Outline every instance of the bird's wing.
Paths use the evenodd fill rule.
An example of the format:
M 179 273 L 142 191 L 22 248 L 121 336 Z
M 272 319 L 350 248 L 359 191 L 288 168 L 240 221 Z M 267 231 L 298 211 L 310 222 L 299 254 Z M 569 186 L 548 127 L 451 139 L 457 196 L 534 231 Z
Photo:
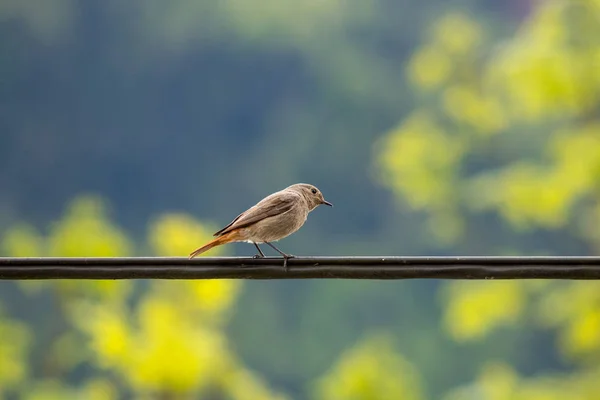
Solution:
M 233 230 L 243 228 L 270 217 L 284 213 L 290 210 L 299 201 L 298 194 L 278 192 L 267 197 L 254 206 L 239 215 L 229 224 L 219 231 L 214 234 L 214 236 L 220 236 Z

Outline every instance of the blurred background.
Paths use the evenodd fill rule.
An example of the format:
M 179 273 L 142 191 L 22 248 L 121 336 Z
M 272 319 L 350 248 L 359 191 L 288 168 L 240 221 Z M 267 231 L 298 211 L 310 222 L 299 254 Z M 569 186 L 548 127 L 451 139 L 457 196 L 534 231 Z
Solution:
M 301 255 L 596 255 L 600 247 L 600 0 L 412 0 L 195 1 L 191 0 L 1 0 L 0 5 L 0 256 L 185 256 L 236 215 L 266 195 L 297 182 L 315 183 L 336 208 L 315 210 L 302 230 L 280 243 L 281 250 Z M 0 282 L 0 398 L 35 400 L 60 399 L 307 399 L 505 400 L 596 399 L 600 384 L 600 284 L 595 282 L 527 281 L 484 282 L 382 281 L 252 281 Z M 253 255 L 254 247 L 243 243 L 219 248 L 208 255 Z

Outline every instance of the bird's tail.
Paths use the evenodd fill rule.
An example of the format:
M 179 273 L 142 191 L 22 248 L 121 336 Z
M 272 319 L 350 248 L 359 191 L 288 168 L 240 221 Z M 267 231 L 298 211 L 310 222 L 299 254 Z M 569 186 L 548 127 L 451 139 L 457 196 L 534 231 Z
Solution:
M 212 240 L 203 246 L 195 250 L 189 255 L 189 259 L 191 259 L 202 253 L 206 252 L 214 247 L 225 244 L 237 241 L 239 234 L 237 231 L 232 231 L 227 233 Z

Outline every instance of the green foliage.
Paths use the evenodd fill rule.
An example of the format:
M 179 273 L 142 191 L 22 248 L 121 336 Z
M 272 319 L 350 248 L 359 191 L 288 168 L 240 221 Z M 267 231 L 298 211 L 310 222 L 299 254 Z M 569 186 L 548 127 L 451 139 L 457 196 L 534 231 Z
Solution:
M 596 0 L 534 2 L 531 12 L 514 20 L 524 2 L 461 0 L 421 2 L 374 1 L 237 1 L 145 0 L 92 2 L 11 0 L 0 2 L 2 101 L 2 134 L 0 138 L 0 252 L 10 256 L 73 256 L 186 255 L 222 224 L 267 193 L 299 180 L 317 183 L 337 206 L 332 214 L 315 212 L 306 226 L 283 245 L 303 254 L 403 254 L 460 253 L 523 254 L 595 253 L 600 246 L 598 181 L 600 169 L 599 106 L 600 3 Z M 27 399 L 80 398 L 172 398 L 265 399 L 306 398 L 396 398 L 505 399 L 596 398 L 600 345 L 600 291 L 594 282 L 458 282 L 441 285 L 430 282 L 158 282 L 66 281 L 2 283 L 0 297 L 5 310 L 0 319 L 0 393 Z M 70 197 L 91 188 L 103 195 Z M 499 33 L 511 31 L 506 41 L 498 41 Z M 386 334 L 369 335 L 374 326 Z M 234 245 L 213 251 L 235 251 Z M 67 203 L 63 216 L 54 216 Z
M 6 317 L 5 313 L 0 308 L 0 396 L 3 396 L 18 387 L 26 381 L 28 377 L 29 371 L 27 364 L 27 360 L 31 342 L 31 334 L 26 324 Z
M 122 231 L 107 220 L 106 215 L 106 208 L 101 199 L 90 196 L 81 196 L 71 203 L 60 223 L 54 225 L 50 230 L 47 253 L 51 256 L 72 257 L 82 257 L 91 255 L 105 257 L 125 256 L 132 253 L 130 241 Z
M 420 378 L 412 365 L 397 353 L 391 337 L 379 334 L 367 336 L 364 340 L 342 354 L 338 362 L 321 380 L 316 391 L 316 399 L 338 400 L 371 400 L 397 398 L 408 400 L 419 400 L 424 398 L 421 387 Z
M 422 48 L 416 51 L 409 65 L 409 76 L 418 92 L 425 96 L 422 105 L 383 139 L 379 157 L 383 182 L 416 209 L 422 209 L 430 215 L 429 231 L 445 242 L 458 240 L 466 235 L 460 220 L 466 218 L 475 219 L 482 211 L 494 211 L 518 229 L 548 228 L 552 229 L 579 228 L 578 222 L 596 216 L 595 208 L 588 205 L 598 203 L 597 193 L 600 169 L 600 140 L 597 121 L 590 112 L 600 101 L 595 95 L 598 91 L 597 72 L 584 73 L 595 61 L 600 47 L 599 32 L 600 20 L 597 1 L 577 2 L 549 1 L 539 5 L 515 36 L 496 51 L 484 54 L 482 26 L 465 15 L 451 14 L 438 21 Z M 468 166 L 476 159 L 482 167 L 474 169 Z M 568 30 L 575 24 L 582 28 Z M 596 29 L 594 36 L 588 29 Z
M 88 282 L 69 281 L 36 285 L 36 291 L 60 294 L 60 309 L 49 309 L 52 314 L 61 314 L 72 333 L 57 336 L 49 346 L 55 350 L 44 356 L 66 373 L 79 365 L 93 367 L 99 376 L 79 387 L 71 387 L 58 380 L 39 379 L 34 373 L 26 386 L 27 370 L 25 356 L 30 338 L 25 324 L 0 318 L 0 329 L 4 346 L 0 346 L 0 387 L 18 390 L 25 399 L 85 398 L 98 399 L 121 397 L 127 392 L 139 396 L 189 396 L 216 391 L 228 399 L 286 399 L 283 395 L 271 391 L 261 378 L 244 368 L 241 362 L 231 351 L 223 331 L 229 312 L 239 294 L 240 282 L 229 280 L 195 281 L 159 281 L 143 286 L 129 282 L 94 281 Z M 68 207 L 63 217 L 52 225 L 48 237 L 42 237 L 29 226 L 20 224 L 8 230 L 4 244 L 10 255 L 28 248 L 34 237 L 41 254 L 60 256 L 123 256 L 132 250 L 129 237 L 108 218 L 104 202 L 94 195 L 76 198 Z M 148 235 L 150 248 L 158 255 L 180 254 L 209 239 L 212 231 L 186 214 L 172 213 L 160 216 L 151 224 Z
M 570 376 L 563 376 L 554 374 L 538 378 L 527 379 L 521 377 L 508 365 L 501 363 L 488 363 L 482 370 L 475 383 L 451 391 L 443 400 L 465 400 L 474 398 L 484 398 L 494 400 L 512 399 L 517 400 L 557 400 L 566 398 L 580 400 L 590 400 L 596 398 L 598 385 L 597 377 L 599 371 L 595 370 Z
M 67 387 L 58 380 L 45 380 L 29 384 L 29 387 L 23 391 L 21 399 L 29 400 L 51 400 L 74 399 L 107 400 L 117 397 L 118 393 L 113 385 L 108 381 L 101 379 L 97 379 L 86 383 L 80 387 L 75 388 Z
M 476 229 L 483 224 L 486 230 L 501 229 L 488 219 L 482 220 L 482 213 L 496 213 L 500 224 L 505 220 L 511 227 L 510 235 L 547 230 L 576 233 L 591 250 L 598 248 L 598 236 L 593 226 L 598 217 L 600 165 L 600 125 L 596 111 L 600 103 L 598 69 L 592 70 L 600 53 L 600 2 L 589 0 L 576 2 L 553 1 L 541 2 L 512 38 L 495 51 L 483 54 L 483 26 L 466 16 L 454 14 L 443 17 L 437 22 L 423 47 L 415 52 L 409 66 L 409 77 L 422 100 L 412 114 L 386 135 L 379 147 L 378 159 L 382 182 L 414 209 L 422 211 L 429 216 L 428 230 L 441 246 L 475 239 L 467 227 Z M 504 363 L 489 363 L 473 383 L 452 391 L 446 399 L 591 399 L 596 397 L 598 372 L 600 367 L 600 291 L 596 282 L 550 283 L 514 282 L 456 282 L 447 284 L 444 293 L 444 327 L 452 339 L 466 344 L 488 339 L 501 327 L 517 327 L 541 334 L 544 329 L 557 334 L 558 357 L 574 366 L 569 372 L 558 373 L 547 370 L 533 377 L 520 377 L 515 368 Z M 482 239 L 475 242 L 488 251 L 497 252 L 503 249 Z M 529 248 L 515 242 L 516 253 Z
M 15 257 L 29 257 L 40 256 L 44 251 L 42 244 L 43 240 L 39 235 L 35 228 L 27 224 L 21 223 L 12 227 L 6 231 L 1 241 L 2 253 L 8 255 Z
M 484 285 L 476 282 L 458 282 L 447 286 L 445 301 L 446 306 L 445 319 L 445 325 L 450 336 L 455 340 L 460 342 L 479 339 L 483 338 L 499 326 L 518 323 L 526 303 L 527 287 L 525 283 L 517 281 L 511 282 L 489 282 Z

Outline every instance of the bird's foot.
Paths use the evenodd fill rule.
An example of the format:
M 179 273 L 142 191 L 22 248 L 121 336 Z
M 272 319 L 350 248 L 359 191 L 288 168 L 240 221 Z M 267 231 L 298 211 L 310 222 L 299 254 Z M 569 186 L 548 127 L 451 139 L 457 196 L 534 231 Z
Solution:
M 286 254 L 284 255 L 283 256 L 284 260 L 284 264 L 283 266 L 286 272 L 290 271 L 289 270 L 289 268 L 287 264 L 288 259 L 295 258 L 295 256 L 294 255 Z
M 256 254 L 252 257 L 255 259 L 264 258 L 265 256 L 260 254 Z

